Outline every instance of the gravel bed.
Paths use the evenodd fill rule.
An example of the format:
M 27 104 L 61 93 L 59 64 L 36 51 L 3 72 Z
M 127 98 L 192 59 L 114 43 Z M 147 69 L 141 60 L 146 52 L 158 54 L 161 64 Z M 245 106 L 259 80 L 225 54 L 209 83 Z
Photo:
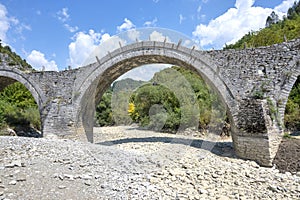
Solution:
M 95 144 L 86 143 L 69 140 L 37 138 L 7 137 L 0 137 L 0 199 L 133 199 L 253 199 L 300 199 L 300 173 L 281 172 L 277 169 L 261 167 L 252 161 L 246 161 L 235 157 L 231 141 L 213 138 L 196 138 L 191 136 L 173 135 L 142 130 L 132 127 L 111 127 L 107 128 L 95 128 Z

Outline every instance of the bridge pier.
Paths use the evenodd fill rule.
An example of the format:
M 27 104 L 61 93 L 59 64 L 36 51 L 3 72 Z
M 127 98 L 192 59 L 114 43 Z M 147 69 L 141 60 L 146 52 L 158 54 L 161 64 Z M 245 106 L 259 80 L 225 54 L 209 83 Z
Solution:
M 283 130 L 279 121 L 279 116 L 271 117 L 270 106 L 267 100 L 245 99 L 240 102 L 239 110 L 234 117 L 235 124 L 232 129 L 232 137 L 235 151 L 237 155 L 241 158 L 252 160 L 263 166 L 272 166 L 273 159 L 275 158 L 283 134 Z
M 63 98 L 54 98 L 45 106 L 41 113 L 41 117 L 42 125 L 43 136 L 48 138 L 55 137 L 67 137 L 71 136 L 73 137 L 76 132 L 76 128 L 74 123 L 73 114 L 73 108 L 71 102 L 67 102 L 67 100 Z

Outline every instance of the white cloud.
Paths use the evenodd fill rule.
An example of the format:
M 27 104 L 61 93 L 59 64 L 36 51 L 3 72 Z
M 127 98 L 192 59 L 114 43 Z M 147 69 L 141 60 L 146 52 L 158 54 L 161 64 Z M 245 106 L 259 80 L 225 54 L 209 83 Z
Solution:
M 201 5 L 199 5 L 197 9 L 197 13 L 200 13 L 202 9 Z
M 108 33 L 104 33 L 101 37 L 101 42 L 104 42 L 111 38 L 111 37 Z
M 61 8 L 63 9 L 57 12 L 57 17 L 60 21 L 64 23 L 65 22 L 69 20 L 70 16 L 68 13 L 68 8 Z
M 236 0 L 235 6 L 238 10 L 242 11 L 246 10 L 251 7 L 252 7 L 253 3 L 254 5 L 255 0 Z
M 294 4 L 295 0 L 284 0 L 281 4 L 275 7 L 274 10 L 277 14 L 277 12 L 280 13 L 286 13 L 290 7 Z
M 181 13 L 179 16 L 179 24 L 183 24 L 181 23 L 186 19 Z
M 188 47 L 189 47 L 193 44 L 191 40 L 184 40 L 182 44 L 183 46 Z
M 264 27 L 266 19 L 270 14 L 274 10 L 270 8 L 254 7 L 253 5 L 256 0 L 236 0 L 235 8 L 231 8 L 227 10 L 224 14 L 210 21 L 208 25 L 201 24 L 197 26 L 193 34 L 194 36 L 198 38 L 202 47 L 206 47 L 221 48 L 225 43 L 229 44 L 235 42 L 248 32 L 252 30 L 258 30 Z M 288 7 L 292 5 L 290 0 L 287 0 L 275 8 L 277 11 L 281 10 L 281 13 L 276 12 L 281 16 L 283 15 L 283 12 L 286 12 Z
M 100 33 L 93 31 L 95 30 L 91 30 L 87 33 L 83 32 L 79 32 L 74 35 L 72 39 L 73 40 L 69 45 L 69 58 L 66 63 L 72 67 L 72 68 L 76 68 L 87 65 L 91 63 L 96 62 L 96 55 L 100 59 L 107 54 L 109 50 L 111 53 L 114 49 L 120 48 L 120 42 L 123 47 L 126 43 L 125 41 L 116 36 L 111 36 L 107 33 Z
M 151 21 L 146 21 L 144 24 L 144 26 L 149 27 L 154 27 L 158 24 L 156 24 L 158 20 L 156 17 Z
M 2 41 L 3 42 L 7 42 L 6 34 L 10 27 L 10 20 L 7 16 L 7 11 L 5 6 L 1 4 L 0 5 L 0 38 Z
M 151 41 L 155 41 L 164 42 L 166 39 L 166 42 L 171 42 L 170 38 L 166 36 L 165 37 L 162 33 L 155 31 L 153 31 L 150 35 L 150 37 L 149 35 Z
M 158 0 L 153 0 L 154 3 L 158 3 L 160 1 Z
M 117 30 L 120 32 L 129 30 L 135 28 L 135 26 L 129 19 L 125 18 L 124 21 L 124 23 L 120 26 L 117 27 Z
M 202 0 L 203 3 L 206 3 L 210 0 Z
M 80 67 L 85 60 L 92 52 L 97 46 L 100 42 L 102 36 L 101 33 L 97 33 L 93 30 L 91 30 L 87 33 L 81 32 L 76 33 L 73 37 L 73 41 L 69 45 L 69 54 L 68 65 L 69 65 L 73 68 L 75 68 Z
M 8 13 L 6 7 L 0 3 L 0 39 L 1 39 L 3 44 L 7 45 L 9 42 L 7 38 L 7 33 L 12 27 L 15 34 L 16 33 L 19 37 L 20 38 L 14 37 L 13 36 L 13 40 L 16 41 L 16 39 L 24 39 L 24 38 L 23 34 L 22 36 L 23 30 L 31 30 L 31 29 L 30 25 L 27 25 L 23 23 L 19 23 L 21 22 L 16 18 L 12 16 L 8 16 Z
M 29 25 L 23 24 L 19 24 L 21 25 L 16 26 L 15 30 L 17 31 L 15 32 L 21 35 L 23 34 L 21 33 L 25 30 L 29 30 L 30 31 L 31 30 L 31 26 Z
M 70 24 L 64 24 L 64 26 L 68 31 L 72 33 L 77 31 L 79 28 L 77 26 L 73 26 L 75 27 L 68 25 Z
M 63 25 L 66 29 L 67 30 L 72 33 L 73 33 L 79 30 L 78 26 L 72 26 L 68 23 L 66 22 L 71 20 L 69 19 L 71 19 L 69 14 L 68 13 L 68 8 L 62 8 L 62 10 L 59 10 L 56 14 L 56 16 L 59 21 L 63 23 Z
M 9 20 L 13 25 L 18 25 L 19 24 L 19 20 L 18 19 L 14 17 L 10 17 Z
M 206 19 L 206 15 L 204 14 L 200 15 L 197 15 L 197 19 L 204 21 Z
M 129 30 L 127 34 L 129 39 L 133 41 L 138 40 L 139 40 L 140 36 L 140 32 L 135 29 L 131 29 L 133 30 Z
M 121 46 L 125 46 L 127 43 L 126 41 L 117 36 L 111 36 L 107 33 L 102 35 L 100 43 L 90 54 L 84 61 L 82 65 L 83 66 L 84 66 L 91 63 L 96 62 L 96 56 L 100 59 L 105 56 L 110 52 L 112 52 L 117 49 L 120 48 L 120 44 Z
M 33 67 L 38 70 L 42 70 L 44 69 L 46 71 L 58 71 L 57 65 L 56 64 L 54 60 L 49 61 L 46 59 L 44 54 L 36 50 L 32 50 L 32 51 L 27 57 L 27 62 Z

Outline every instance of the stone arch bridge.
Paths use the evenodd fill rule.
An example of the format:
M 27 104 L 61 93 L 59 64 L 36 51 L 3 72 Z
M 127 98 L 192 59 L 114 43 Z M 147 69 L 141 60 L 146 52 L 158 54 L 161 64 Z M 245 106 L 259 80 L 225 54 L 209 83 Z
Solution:
M 113 81 L 126 72 L 134 68 L 145 64 L 162 63 L 172 64 L 193 70 L 202 76 L 210 86 L 216 90 L 226 105 L 231 125 L 233 142 L 236 153 L 242 158 L 254 160 L 265 166 L 271 166 L 279 145 L 283 132 L 283 120 L 286 102 L 293 85 L 300 74 L 300 38 L 289 42 L 261 48 L 238 50 L 223 50 L 201 51 L 184 47 L 177 44 L 163 42 L 149 41 L 139 42 L 122 47 L 110 53 L 94 63 L 77 69 L 58 72 L 28 72 L 20 71 L 17 66 L 13 67 L 9 66 L 3 60 L 0 66 L 0 91 L 13 82 L 18 81 L 25 85 L 33 95 L 39 107 L 42 125 L 43 136 L 55 135 L 64 137 L 81 138 L 93 142 L 93 128 L 95 104 Z

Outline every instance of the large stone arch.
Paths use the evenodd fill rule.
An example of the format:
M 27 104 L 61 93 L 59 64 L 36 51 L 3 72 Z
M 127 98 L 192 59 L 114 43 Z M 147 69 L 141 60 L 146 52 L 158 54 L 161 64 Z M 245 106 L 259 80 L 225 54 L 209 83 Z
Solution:
M 235 106 L 235 96 L 237 95 L 231 92 L 230 88 L 218 72 L 218 68 L 210 58 L 209 55 L 204 52 L 191 49 L 174 44 L 151 41 L 141 42 L 120 48 L 110 53 L 102 59 L 86 68 L 84 72 L 86 76 L 76 83 L 76 87 L 75 92 L 77 95 L 75 99 L 76 110 L 77 114 L 76 117 L 77 131 L 85 133 L 89 141 L 92 141 L 93 136 L 92 132 L 93 124 L 95 102 L 97 102 L 110 84 L 121 75 L 134 68 L 145 64 L 162 63 L 166 63 L 180 66 L 197 72 L 203 77 L 207 84 L 211 86 L 220 96 L 227 107 L 229 117 L 232 118 L 231 116 Z M 234 123 L 232 119 L 230 123 Z

